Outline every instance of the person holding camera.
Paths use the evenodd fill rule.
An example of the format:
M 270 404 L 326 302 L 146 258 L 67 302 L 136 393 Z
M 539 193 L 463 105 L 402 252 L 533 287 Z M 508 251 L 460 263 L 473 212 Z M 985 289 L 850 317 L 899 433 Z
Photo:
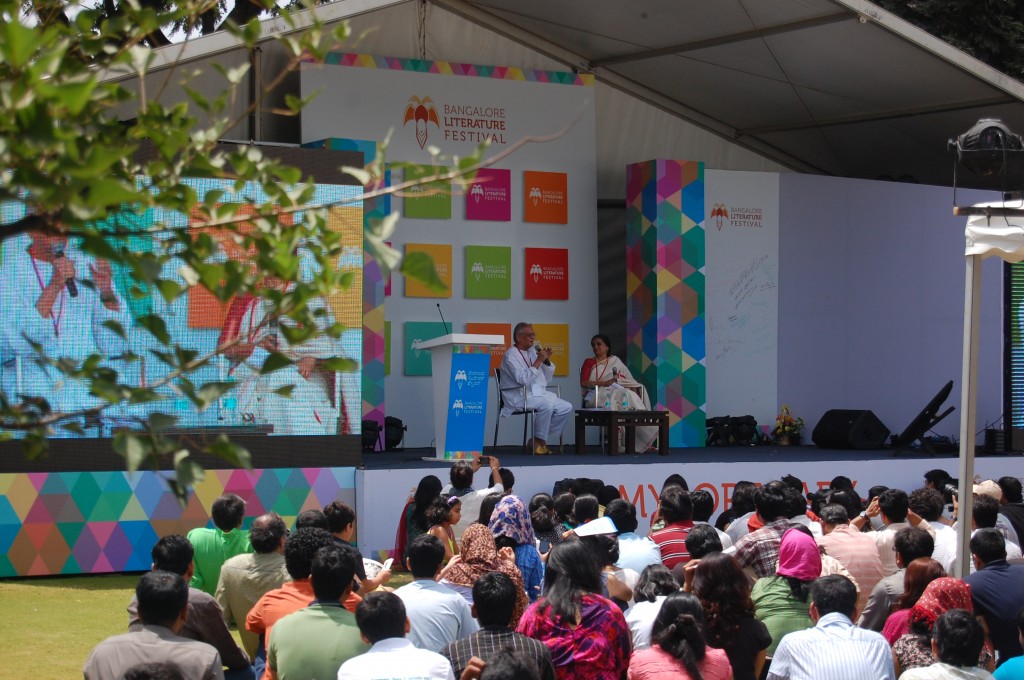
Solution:
M 450 469 L 450 484 L 441 492 L 443 496 L 456 496 L 461 502 L 461 518 L 453 526 L 456 541 L 461 542 L 462 535 L 477 518 L 484 498 L 492 494 L 503 494 L 505 490 L 500 472 L 500 460 L 495 456 L 482 456 L 475 454 L 471 461 L 461 460 L 454 462 Z M 474 475 L 483 465 L 487 465 L 491 471 L 490 480 L 493 485 L 481 490 L 474 490 L 472 486 Z

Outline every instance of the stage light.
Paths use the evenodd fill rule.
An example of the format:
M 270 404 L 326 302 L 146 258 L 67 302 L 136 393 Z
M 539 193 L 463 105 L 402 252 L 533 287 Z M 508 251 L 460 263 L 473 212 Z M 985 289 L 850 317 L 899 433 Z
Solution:
M 956 151 L 958 162 L 979 177 L 988 177 L 1007 174 L 1012 164 L 1019 165 L 1024 151 L 1024 144 L 1020 135 L 1014 133 L 1000 120 L 992 118 L 983 118 L 968 130 L 957 137 L 949 140 L 948 145 L 950 149 Z
M 401 419 L 391 416 L 386 416 L 385 421 L 384 437 L 385 445 L 385 450 L 390 451 L 396 450 L 402 444 L 407 428 Z

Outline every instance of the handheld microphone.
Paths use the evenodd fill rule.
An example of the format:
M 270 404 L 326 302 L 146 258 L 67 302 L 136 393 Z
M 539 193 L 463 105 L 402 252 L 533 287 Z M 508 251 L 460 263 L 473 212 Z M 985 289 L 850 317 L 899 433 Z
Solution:
M 68 292 L 71 297 L 78 297 L 78 289 L 74 278 L 72 277 L 65 280 L 65 284 Z M 53 245 L 52 254 L 55 259 L 60 259 L 65 257 L 65 250 L 62 244 Z
M 447 323 L 444 317 L 439 303 L 436 303 L 437 308 L 439 313 L 439 315 L 446 330 L 446 334 L 451 334 L 451 328 Z

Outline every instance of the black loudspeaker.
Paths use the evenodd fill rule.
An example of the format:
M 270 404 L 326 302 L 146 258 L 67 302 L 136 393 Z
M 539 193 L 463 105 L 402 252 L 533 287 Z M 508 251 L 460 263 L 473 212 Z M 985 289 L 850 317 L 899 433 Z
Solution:
M 882 449 L 890 431 L 870 410 L 833 409 L 826 412 L 813 430 L 812 439 L 819 448 L 842 449 Z

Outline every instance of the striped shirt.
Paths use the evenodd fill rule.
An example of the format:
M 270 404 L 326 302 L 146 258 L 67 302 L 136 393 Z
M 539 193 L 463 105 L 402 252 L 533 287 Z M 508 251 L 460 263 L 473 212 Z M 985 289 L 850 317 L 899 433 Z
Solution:
M 440 654 L 450 661 L 456 677 L 460 676 L 465 669 L 470 659 L 475 656 L 480 658 L 486 662 L 502 651 L 507 650 L 524 653 L 535 661 L 540 671 L 541 680 L 554 680 L 554 671 L 549 650 L 543 643 L 511 630 L 506 626 L 488 626 L 467 637 L 457 640 L 441 650 Z
M 665 567 L 671 569 L 680 563 L 686 563 L 691 559 L 685 544 L 686 537 L 695 524 L 690 519 L 671 524 L 662 529 L 652 532 L 649 537 L 659 548 L 661 555 L 661 560 Z
M 834 612 L 821 617 L 814 628 L 787 634 L 781 641 L 771 662 L 767 680 L 896 680 L 890 646 L 880 634 L 856 627 L 847 616 Z

